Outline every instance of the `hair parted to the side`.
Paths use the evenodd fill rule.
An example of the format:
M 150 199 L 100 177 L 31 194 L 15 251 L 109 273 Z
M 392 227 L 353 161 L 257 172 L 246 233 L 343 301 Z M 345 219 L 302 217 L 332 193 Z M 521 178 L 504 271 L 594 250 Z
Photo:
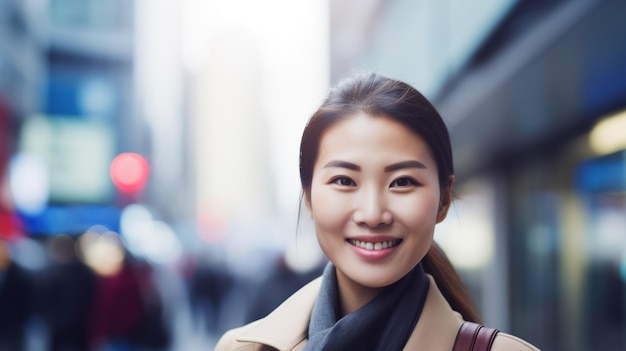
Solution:
M 319 108 L 310 119 L 303 132 L 300 147 L 300 176 L 304 200 L 309 202 L 314 166 L 317 159 L 321 140 L 327 130 L 341 120 L 359 113 L 390 118 L 402 124 L 425 141 L 437 165 L 439 182 L 442 195 L 448 196 L 450 180 L 454 175 L 451 145 L 448 130 L 443 120 L 432 104 L 416 89 L 404 82 L 373 73 L 356 75 L 343 80 L 334 87 Z M 465 320 L 479 322 L 479 318 L 466 287 L 445 254 L 434 241 L 432 246 L 422 262 L 427 273 L 431 274 L 445 297 L 454 309 L 463 315 Z

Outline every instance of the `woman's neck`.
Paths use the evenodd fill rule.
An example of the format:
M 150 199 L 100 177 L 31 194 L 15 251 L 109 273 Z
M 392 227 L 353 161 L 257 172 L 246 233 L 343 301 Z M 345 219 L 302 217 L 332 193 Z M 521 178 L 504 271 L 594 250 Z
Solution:
M 372 288 L 364 286 L 352 280 L 337 270 L 337 281 L 339 293 L 340 309 L 340 318 L 355 311 L 375 298 L 382 290 L 382 288 Z

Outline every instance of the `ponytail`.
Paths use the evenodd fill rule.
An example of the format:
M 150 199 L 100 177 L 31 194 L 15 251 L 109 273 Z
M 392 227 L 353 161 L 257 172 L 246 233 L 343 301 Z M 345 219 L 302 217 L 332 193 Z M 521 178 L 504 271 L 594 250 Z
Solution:
M 481 323 L 479 315 L 476 310 L 470 295 L 469 291 L 454 268 L 443 250 L 434 242 L 428 252 L 422 261 L 423 263 L 425 272 L 432 275 L 438 287 L 447 301 L 453 309 L 461 314 L 464 320 L 477 323 Z

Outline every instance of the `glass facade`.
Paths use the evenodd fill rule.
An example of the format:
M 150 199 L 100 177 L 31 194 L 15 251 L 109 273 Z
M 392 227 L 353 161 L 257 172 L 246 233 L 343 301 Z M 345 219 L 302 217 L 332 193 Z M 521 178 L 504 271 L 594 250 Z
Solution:
M 521 336 L 534 341 L 543 349 L 556 350 L 623 350 L 626 346 L 626 184 L 624 151 L 594 157 L 581 141 L 588 139 L 586 134 L 559 147 L 533 157 L 505 170 L 510 185 L 508 205 L 510 216 L 511 245 L 508 250 L 511 258 L 511 329 Z
M 488 0 L 469 2 L 460 0 L 428 1 L 396 0 L 392 1 L 370 1 L 368 5 L 374 14 L 364 15 L 362 9 L 357 10 L 348 5 L 331 2 L 331 11 L 336 11 L 337 21 L 331 43 L 337 46 L 332 53 L 333 63 L 331 69 L 333 78 L 338 78 L 348 69 L 374 70 L 395 77 L 399 77 L 417 87 L 425 96 L 432 97 L 436 96 L 442 88 L 446 80 L 458 73 L 476 51 L 480 45 L 519 1 L 515 0 L 492 1 Z M 360 31 L 370 34 L 365 38 L 345 37 L 351 33 L 356 33 Z M 343 66 L 341 62 L 350 59 L 350 65 Z M 360 1 L 354 1 L 354 6 L 362 7 Z M 358 28 L 364 24 L 372 27 L 366 28 Z M 380 3 L 376 6 L 371 5 L 376 2 Z M 362 53 L 357 49 L 363 47 Z M 350 9 L 347 13 L 340 12 Z
M 583 283 L 581 306 L 584 306 L 581 326 L 584 331 L 583 336 L 587 349 L 622 350 L 626 348 L 626 151 L 623 151 L 582 163 L 577 171 L 580 176 L 577 188 L 586 217 L 584 241 L 586 264 L 585 270 L 581 272 Z

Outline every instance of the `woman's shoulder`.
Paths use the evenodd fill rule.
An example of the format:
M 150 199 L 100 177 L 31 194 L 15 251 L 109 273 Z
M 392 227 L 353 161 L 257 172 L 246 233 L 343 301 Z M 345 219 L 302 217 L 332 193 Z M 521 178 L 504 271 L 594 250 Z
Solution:
M 262 350 L 268 346 L 277 349 L 292 349 L 305 340 L 310 317 L 321 283 L 321 279 L 317 278 L 298 290 L 267 316 L 261 319 L 228 331 L 221 337 L 216 346 L 215 351 L 236 350 Z
M 454 311 L 439 289 L 434 279 L 430 275 L 429 277 L 431 284 L 425 305 L 419 320 L 407 344 L 406 350 L 418 350 L 427 345 L 426 349 L 447 349 L 451 350 L 455 339 L 464 321 L 460 313 Z M 503 332 L 499 332 L 496 336 L 491 351 L 539 351 L 539 349 L 518 337 Z
M 495 339 L 491 350 L 494 351 L 541 351 L 531 344 L 524 340 L 520 338 L 503 332 L 499 332 Z
M 245 350 L 254 350 L 254 344 L 243 344 L 237 341 L 238 339 L 257 324 L 261 321 L 258 320 L 237 328 L 235 328 L 230 330 L 221 336 L 216 345 L 214 350 L 217 351 Z

